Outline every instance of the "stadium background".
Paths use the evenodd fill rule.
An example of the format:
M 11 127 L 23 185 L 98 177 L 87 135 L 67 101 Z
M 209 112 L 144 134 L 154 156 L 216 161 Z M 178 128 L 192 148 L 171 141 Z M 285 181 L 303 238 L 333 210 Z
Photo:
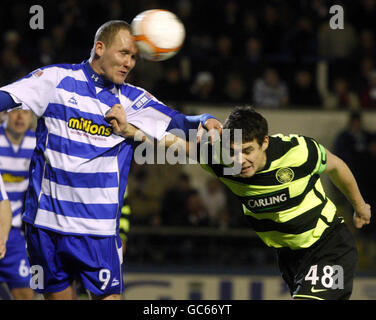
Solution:
M 301 0 L 281 1 L 211 1 L 189 0 L 167 1 L 74 0 L 54 1 L 4 1 L 0 2 L 1 45 L 0 50 L 0 85 L 8 83 L 43 65 L 66 62 L 79 63 L 88 58 L 95 32 L 99 25 L 110 19 L 123 19 L 130 22 L 140 11 L 155 8 L 167 9 L 176 13 L 184 23 L 187 36 L 182 50 L 173 58 L 164 62 L 156 63 L 139 60 L 128 81 L 144 88 L 169 105 L 186 113 L 210 112 L 223 121 L 234 105 L 256 104 L 269 120 L 272 133 L 298 133 L 313 137 L 334 152 L 337 137 L 347 125 L 350 114 L 355 111 L 361 113 L 366 139 L 353 146 L 352 161 L 363 193 L 374 206 L 376 143 L 376 41 L 376 0 L 349 1 Z M 134 162 L 130 173 L 128 203 L 131 208 L 131 225 L 125 259 L 128 287 L 127 298 L 161 299 L 165 298 L 190 299 L 206 298 L 213 299 L 280 299 L 288 297 L 286 289 L 282 284 L 275 264 L 273 250 L 265 247 L 246 226 L 242 216 L 240 203 L 196 165 L 138 165 Z M 356 236 L 359 250 L 359 271 L 353 298 L 376 299 L 376 243 L 375 222 L 373 218 L 371 225 L 363 230 L 352 230 Z M 344 6 L 344 30 L 330 30 L 329 25 L 329 8 L 335 4 Z M 339 211 L 346 219 L 351 228 L 351 210 L 343 197 L 324 179 L 329 194 L 339 205 Z M 44 8 L 44 30 L 30 29 L 30 7 L 37 4 Z

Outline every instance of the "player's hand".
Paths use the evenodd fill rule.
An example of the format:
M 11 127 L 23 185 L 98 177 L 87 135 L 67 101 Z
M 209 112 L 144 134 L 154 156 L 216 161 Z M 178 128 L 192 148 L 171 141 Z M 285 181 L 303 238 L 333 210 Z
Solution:
M 369 224 L 370 223 L 371 213 L 371 209 L 370 205 L 365 203 L 362 207 L 358 208 L 355 209 L 353 217 L 353 222 L 356 228 L 361 228 L 365 225 Z
M 125 111 L 121 104 L 116 104 L 111 107 L 111 109 L 106 113 L 105 118 L 105 120 L 112 126 L 113 130 L 114 133 L 118 135 L 125 136 L 127 135 L 127 129 L 128 125 Z
M 7 240 L 1 233 L 0 236 L 0 259 L 4 258 L 6 251 L 6 244 Z
M 200 124 L 197 135 L 197 143 L 199 143 L 205 131 L 206 128 L 207 132 L 208 130 L 210 143 L 213 144 L 222 134 L 222 124 L 218 120 L 214 118 L 209 118 L 205 123 L 205 128 Z

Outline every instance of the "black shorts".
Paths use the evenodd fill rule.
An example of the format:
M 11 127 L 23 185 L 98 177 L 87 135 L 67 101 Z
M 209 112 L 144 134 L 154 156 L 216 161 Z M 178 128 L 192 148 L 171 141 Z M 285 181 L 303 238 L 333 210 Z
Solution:
M 318 299 L 329 300 L 340 300 L 349 299 L 352 292 L 354 275 L 357 264 L 357 250 L 355 241 L 351 232 L 345 223 L 341 223 L 336 219 L 336 221 L 325 231 L 320 240 L 310 247 L 306 249 L 292 250 L 288 248 L 277 249 L 278 261 L 279 267 L 283 278 L 289 287 L 292 298 Z

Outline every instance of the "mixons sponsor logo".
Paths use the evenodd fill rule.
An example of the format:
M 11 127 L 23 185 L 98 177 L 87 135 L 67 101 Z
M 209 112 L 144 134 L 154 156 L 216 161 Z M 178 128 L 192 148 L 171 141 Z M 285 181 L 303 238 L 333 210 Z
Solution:
M 82 117 L 78 118 L 71 117 L 73 118 L 70 118 L 68 123 L 68 127 L 72 129 L 78 130 L 95 135 L 103 136 L 108 137 L 112 134 L 112 130 L 111 126 L 100 125 L 95 123 L 91 120 L 86 119 Z

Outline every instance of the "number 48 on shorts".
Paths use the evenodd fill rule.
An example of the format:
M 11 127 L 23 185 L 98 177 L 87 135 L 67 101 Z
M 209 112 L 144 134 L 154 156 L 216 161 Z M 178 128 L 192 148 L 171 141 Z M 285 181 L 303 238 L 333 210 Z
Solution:
M 344 289 L 344 272 L 342 266 L 338 265 L 331 265 L 333 266 L 328 265 L 324 266 L 321 271 L 317 264 L 311 266 L 309 270 L 304 279 L 306 281 L 311 281 L 312 286 L 316 286 L 319 282 L 324 288 L 331 289 Z

